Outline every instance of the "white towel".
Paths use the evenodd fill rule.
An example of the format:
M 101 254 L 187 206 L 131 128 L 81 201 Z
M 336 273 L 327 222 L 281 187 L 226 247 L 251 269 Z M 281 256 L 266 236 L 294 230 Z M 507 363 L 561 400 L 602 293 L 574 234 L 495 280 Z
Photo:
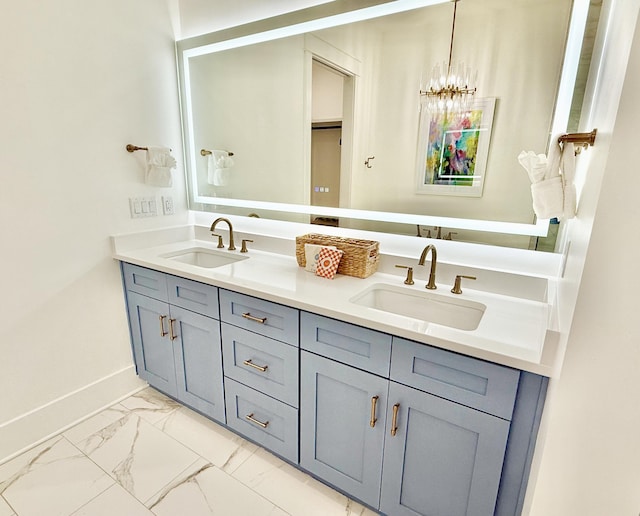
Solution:
M 172 178 L 171 169 L 176 168 L 176 160 L 171 156 L 169 148 L 163 147 L 149 147 L 147 151 L 147 167 L 145 177 L 146 184 L 162 187 L 172 187 Z
M 532 184 L 543 180 L 547 169 L 547 158 L 545 154 L 536 154 L 532 151 L 522 151 L 518 156 L 518 161 L 527 171 Z
M 518 157 L 518 161 L 527 171 L 532 184 L 531 189 L 534 213 L 540 219 L 563 218 L 565 208 L 565 190 L 564 179 L 560 174 L 560 166 L 563 148 L 558 143 L 557 135 L 552 140 L 548 156 L 537 155 L 531 151 L 522 151 Z
M 207 164 L 207 177 L 208 183 L 217 186 L 227 186 L 229 182 L 231 172 L 231 168 L 235 165 L 233 159 L 229 157 L 228 152 L 215 150 L 208 155 Z
M 571 219 L 575 217 L 577 206 L 577 199 L 576 188 L 574 183 L 575 173 L 575 145 L 572 143 L 565 143 L 563 146 L 561 161 L 561 168 L 563 181 L 564 203 L 562 219 Z
M 531 185 L 531 189 L 533 204 L 533 208 L 538 218 L 542 219 L 561 218 L 564 212 L 564 202 L 562 178 L 558 176 L 553 178 L 537 182 Z

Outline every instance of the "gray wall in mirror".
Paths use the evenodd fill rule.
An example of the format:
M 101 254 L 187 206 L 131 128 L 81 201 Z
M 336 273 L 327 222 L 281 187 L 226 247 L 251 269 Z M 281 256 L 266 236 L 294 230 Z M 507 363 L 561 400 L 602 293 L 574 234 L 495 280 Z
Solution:
M 260 216 L 306 222 L 310 220 L 309 209 L 291 212 L 228 206 L 222 199 L 257 201 L 307 205 L 310 197 L 310 138 L 312 121 L 311 98 L 321 93 L 312 91 L 311 59 L 319 59 L 341 68 L 350 78 L 352 88 L 344 96 L 345 116 L 340 207 L 358 210 L 533 224 L 528 176 L 515 159 L 521 150 L 545 152 L 549 139 L 572 4 L 571 0 L 492 0 L 480 2 L 465 1 L 459 4 L 453 57 L 478 69 L 478 96 L 497 99 L 482 197 L 473 198 L 416 193 L 416 157 L 420 102 L 418 90 L 434 64 L 448 57 L 452 5 L 446 3 L 381 18 L 188 58 L 189 84 L 183 84 L 192 131 L 193 147 L 187 150 L 193 208 L 245 215 L 256 210 Z M 199 155 L 200 148 L 234 151 L 234 165 L 225 185 L 211 184 L 207 158 Z M 404 224 L 356 217 L 340 217 L 340 226 L 416 235 L 417 226 L 409 216 Z M 456 229 L 454 239 L 528 248 L 532 243 L 530 237 Z M 371 169 L 363 165 L 367 156 L 376 156 Z M 195 45 L 187 40 L 178 44 L 179 51 Z

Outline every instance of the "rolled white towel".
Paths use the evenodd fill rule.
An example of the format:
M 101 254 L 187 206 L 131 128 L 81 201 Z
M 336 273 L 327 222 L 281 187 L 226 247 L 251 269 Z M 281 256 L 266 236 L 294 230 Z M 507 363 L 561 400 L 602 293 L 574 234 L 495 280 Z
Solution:
M 560 176 L 538 182 L 531 185 L 531 190 L 533 202 L 533 208 L 538 218 L 542 219 L 561 218 L 564 213 L 564 195 L 562 178 Z

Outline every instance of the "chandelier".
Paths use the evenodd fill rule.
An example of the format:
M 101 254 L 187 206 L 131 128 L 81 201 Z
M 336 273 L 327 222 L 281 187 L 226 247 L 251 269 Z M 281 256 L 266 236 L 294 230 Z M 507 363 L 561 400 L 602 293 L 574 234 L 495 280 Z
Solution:
M 427 96 L 427 108 L 433 112 L 454 112 L 467 110 L 476 90 L 472 83 L 476 81 L 477 72 L 472 79 L 472 70 L 463 63 L 452 63 L 452 55 L 454 39 L 457 4 L 459 0 L 451 0 L 454 4 L 452 28 L 448 63 L 444 62 L 434 66 L 427 88 L 423 91 L 421 83 L 420 95 Z

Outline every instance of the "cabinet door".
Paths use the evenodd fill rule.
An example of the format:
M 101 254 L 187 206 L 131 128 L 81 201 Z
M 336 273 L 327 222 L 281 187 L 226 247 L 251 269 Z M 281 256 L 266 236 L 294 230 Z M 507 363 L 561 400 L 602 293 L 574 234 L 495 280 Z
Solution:
M 128 309 L 132 340 L 137 371 L 139 376 L 153 386 L 171 396 L 176 396 L 176 381 L 173 348 L 169 335 L 169 304 L 127 290 Z
M 384 472 L 380 510 L 390 515 L 493 516 L 501 474 L 509 427 L 509 422 L 499 418 L 423 392 L 391 382 L 389 390 L 389 407 L 388 412 L 392 412 L 394 404 L 399 404 L 398 417 L 388 416 L 384 455 Z M 391 436 L 391 430 L 395 425 L 397 429 L 395 436 Z
M 171 308 L 173 348 L 176 367 L 177 393 L 178 399 L 197 410 L 221 422 L 225 422 L 222 366 L 219 321 L 172 305 Z
M 304 351 L 301 353 L 300 450 L 300 464 L 307 470 L 351 495 L 374 507 L 379 504 L 388 380 Z

